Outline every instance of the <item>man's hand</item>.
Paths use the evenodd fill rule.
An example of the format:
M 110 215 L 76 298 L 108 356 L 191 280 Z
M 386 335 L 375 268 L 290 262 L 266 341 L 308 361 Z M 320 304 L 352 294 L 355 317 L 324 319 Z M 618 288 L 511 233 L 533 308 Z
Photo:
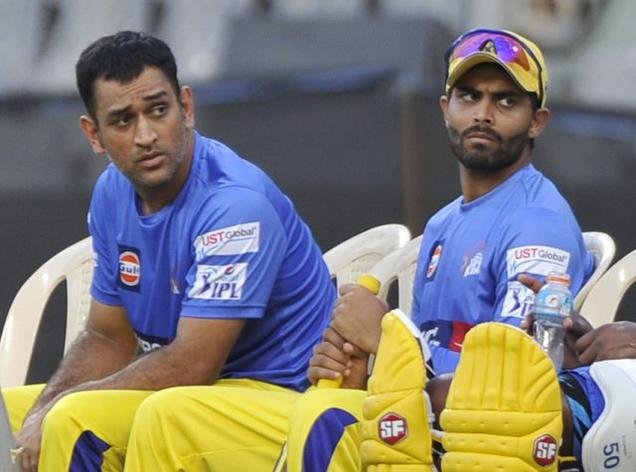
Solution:
M 21 429 L 16 434 L 16 442 L 18 446 L 18 451 L 15 458 L 21 472 L 29 472 L 37 470 L 41 445 L 42 429 L 42 422 L 46 414 L 51 409 L 47 407 L 30 413 L 26 418 Z
M 545 284 L 539 280 L 527 274 L 520 274 L 517 276 L 517 280 L 533 291 L 536 294 Z
M 580 357 L 579 350 L 576 346 L 581 337 L 593 330 L 593 328 L 589 321 L 582 316 L 577 312 L 573 312 L 570 316 L 564 319 L 563 324 L 565 329 L 564 346 L 564 360 L 563 367 L 567 369 L 572 369 L 583 365 L 587 365 Z
M 340 387 L 362 389 L 366 387 L 368 355 L 345 340 L 333 328 L 327 328 L 323 335 L 323 341 L 315 347 L 308 371 L 308 376 L 311 383 L 315 385 L 321 379 L 327 379 L 334 380 L 340 378 L 344 379 Z
M 61 397 L 74 391 L 82 385 L 88 385 L 92 379 L 106 376 L 131 362 L 137 347 L 137 341 L 126 315 L 125 310 L 121 307 L 105 305 L 93 300 L 86 328 L 79 334 L 66 355 L 60 367 L 52 377 L 33 407 L 26 416 L 22 427 L 15 435 L 17 446 L 13 454 L 21 471 L 33 471 L 37 470 L 42 438 L 42 421 L 49 411 Z
M 564 348 L 564 368 L 570 369 L 586 364 L 578 355 L 579 350 L 576 346 L 578 339 L 594 329 L 587 320 L 577 312 L 572 312 L 570 316 L 564 319 L 563 325 L 565 329 Z M 536 293 L 545 285 L 540 281 L 529 275 L 525 274 L 520 274 L 516 279 Z M 531 313 L 522 322 L 520 327 L 525 330 L 531 335 L 533 334 L 533 327 L 534 319 Z
M 381 322 L 383 315 L 389 311 L 388 305 L 377 297 L 369 290 L 359 285 L 349 284 L 340 288 L 340 296 L 337 300 L 332 315 L 331 327 L 346 340 L 367 353 L 376 353 L 381 333 Z
M 627 321 L 621 321 L 603 325 L 589 332 L 578 339 L 575 345 L 579 359 L 585 366 L 597 361 L 628 358 L 631 359 L 636 358 L 636 323 Z

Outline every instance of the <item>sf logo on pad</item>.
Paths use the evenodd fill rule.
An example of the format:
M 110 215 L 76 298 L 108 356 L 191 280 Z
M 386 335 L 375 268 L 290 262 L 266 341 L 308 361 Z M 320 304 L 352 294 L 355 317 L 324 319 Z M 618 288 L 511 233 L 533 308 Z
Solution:
M 535 462 L 541 466 L 547 466 L 553 464 L 557 457 L 558 447 L 556 439 L 552 436 L 548 434 L 545 434 L 536 439 L 534 443 L 533 456 Z
M 379 428 L 379 436 L 381 440 L 388 444 L 393 445 L 399 442 L 408 435 L 408 428 L 406 419 L 395 413 L 390 412 L 381 417 L 378 424 Z

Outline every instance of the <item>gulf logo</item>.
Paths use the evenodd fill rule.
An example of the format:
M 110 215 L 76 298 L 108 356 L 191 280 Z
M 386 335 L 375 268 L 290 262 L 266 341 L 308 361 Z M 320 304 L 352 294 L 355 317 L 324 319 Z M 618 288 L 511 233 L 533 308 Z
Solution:
M 140 261 L 139 257 L 135 252 L 129 251 L 123 251 L 119 257 L 119 265 L 120 279 L 123 284 L 131 287 L 138 286 L 140 279 Z
M 432 278 L 439 264 L 439 262 L 442 252 L 442 245 L 438 244 L 432 254 L 427 271 L 427 278 Z

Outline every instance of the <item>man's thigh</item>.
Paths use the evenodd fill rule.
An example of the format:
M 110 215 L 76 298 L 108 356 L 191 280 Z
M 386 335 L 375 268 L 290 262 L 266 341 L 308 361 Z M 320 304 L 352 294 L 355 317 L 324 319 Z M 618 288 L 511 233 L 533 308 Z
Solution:
M 139 408 L 131 435 L 125 470 L 186 470 L 190 471 L 219 470 L 230 471 L 271 470 L 276 462 L 287 434 L 289 414 L 300 393 L 260 382 L 249 380 L 222 380 L 211 386 L 177 387 L 161 391 L 146 400 Z

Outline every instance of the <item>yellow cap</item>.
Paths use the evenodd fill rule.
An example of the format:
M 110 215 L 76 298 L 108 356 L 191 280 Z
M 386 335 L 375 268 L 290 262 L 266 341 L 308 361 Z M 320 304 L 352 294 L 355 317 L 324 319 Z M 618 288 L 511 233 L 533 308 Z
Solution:
M 484 29 L 476 29 L 467 32 L 459 37 L 452 43 L 445 56 L 447 71 L 445 87 L 445 93 L 449 94 L 458 79 L 469 70 L 479 64 L 489 62 L 498 64 L 504 69 L 522 90 L 536 95 L 541 108 L 546 106 L 548 77 L 547 67 L 540 49 L 535 43 L 516 33 L 504 30 Z

